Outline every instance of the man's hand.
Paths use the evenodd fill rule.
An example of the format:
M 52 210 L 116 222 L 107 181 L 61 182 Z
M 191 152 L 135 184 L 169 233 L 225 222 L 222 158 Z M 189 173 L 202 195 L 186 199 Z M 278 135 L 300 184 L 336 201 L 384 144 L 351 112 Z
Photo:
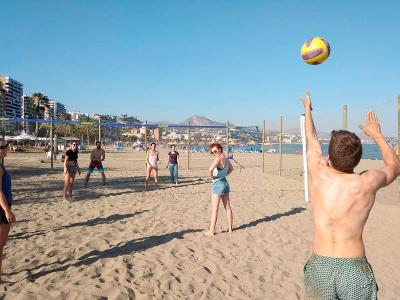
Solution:
M 308 90 L 305 97 L 300 97 L 300 98 L 303 103 L 305 109 L 309 109 L 308 108 L 312 110 L 311 103 L 311 98 L 310 93 Z
M 15 222 L 16 220 L 15 216 L 11 210 L 10 211 L 6 211 L 5 214 L 6 217 L 8 221 L 9 224 L 10 222 L 10 224 Z
M 381 130 L 378 118 L 375 112 L 369 111 L 366 116 L 366 125 L 364 126 L 360 124 L 359 127 L 367 136 L 373 139 L 375 139 L 381 136 Z

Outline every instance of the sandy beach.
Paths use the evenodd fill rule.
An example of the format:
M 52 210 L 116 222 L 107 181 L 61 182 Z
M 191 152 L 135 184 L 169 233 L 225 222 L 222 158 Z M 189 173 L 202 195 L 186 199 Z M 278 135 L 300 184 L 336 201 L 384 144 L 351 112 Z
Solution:
M 74 190 L 74 203 L 61 203 L 63 185 L 62 162 L 55 163 L 55 171 L 51 172 L 49 164 L 40 162 L 44 154 L 10 153 L 5 163 L 13 179 L 14 212 L 18 221 L 12 227 L 4 252 L 3 279 L 11 283 L 2 285 L 0 298 L 8 299 L 304 299 L 303 267 L 312 251 L 313 228 L 311 206 L 304 201 L 303 177 L 300 176 L 302 159 L 300 155 L 284 155 L 282 177 L 278 177 L 279 154 L 266 155 L 266 174 L 261 171 L 261 154 L 235 154 L 235 159 L 247 168 L 240 170 L 234 162 L 235 172 L 229 177 L 235 232 L 228 235 L 225 213 L 221 205 L 218 223 L 218 234 L 211 238 L 203 236 L 202 231 L 209 226 L 211 185 L 206 173 L 212 158 L 206 154 L 192 154 L 191 170 L 186 170 L 186 154 L 182 152 L 181 182 L 177 187 L 170 184 L 166 168 L 166 151 L 161 151 L 161 187 L 144 192 L 144 152 L 108 153 L 105 162 L 107 185 L 102 188 L 99 173 L 93 173 L 88 188 L 84 188 L 84 174 L 77 178 Z M 379 289 L 379 299 L 400 299 L 400 202 L 397 190 L 398 181 L 379 192 L 364 233 L 367 256 L 374 270 Z M 364 161 L 360 164 L 358 171 L 383 165 L 382 161 Z M 82 170 L 88 166 L 89 155 L 81 153 L 79 159 Z

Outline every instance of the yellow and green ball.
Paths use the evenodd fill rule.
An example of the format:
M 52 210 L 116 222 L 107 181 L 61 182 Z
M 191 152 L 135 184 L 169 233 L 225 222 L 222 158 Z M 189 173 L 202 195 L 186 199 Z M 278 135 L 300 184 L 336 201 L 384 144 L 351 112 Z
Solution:
M 323 63 L 329 56 L 330 54 L 330 46 L 328 42 L 324 39 L 320 37 L 315 37 L 307 40 L 303 45 L 301 51 L 301 55 L 304 61 L 309 64 L 316 65 Z

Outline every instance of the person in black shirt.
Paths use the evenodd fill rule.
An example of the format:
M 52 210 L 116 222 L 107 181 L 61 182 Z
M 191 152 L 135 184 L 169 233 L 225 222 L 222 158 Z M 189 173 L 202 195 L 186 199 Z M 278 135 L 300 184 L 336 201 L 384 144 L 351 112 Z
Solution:
M 179 152 L 175 151 L 176 147 L 175 145 L 171 145 L 171 150 L 168 154 L 168 163 L 166 168 L 169 168 L 171 182 L 176 184 L 177 186 L 178 182 L 178 166 L 180 166 L 179 157 Z
M 64 166 L 64 180 L 65 178 L 64 187 L 64 196 L 63 201 L 71 201 L 72 199 L 72 190 L 76 174 L 78 172 L 80 176 L 81 172 L 78 163 L 78 151 L 77 144 L 78 143 L 74 142 L 71 145 L 71 149 L 68 150 L 65 155 Z

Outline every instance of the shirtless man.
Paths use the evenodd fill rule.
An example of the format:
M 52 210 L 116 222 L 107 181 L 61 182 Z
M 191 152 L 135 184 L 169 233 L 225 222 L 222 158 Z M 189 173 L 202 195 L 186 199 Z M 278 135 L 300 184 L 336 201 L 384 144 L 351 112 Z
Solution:
M 101 148 L 101 141 L 96 141 L 96 148 L 92 150 L 90 157 L 90 163 L 88 168 L 86 177 L 85 182 L 85 187 L 87 187 L 90 177 L 96 167 L 97 169 L 101 175 L 102 179 L 103 187 L 105 184 L 105 180 L 106 180 L 104 172 L 104 169 L 101 162 L 105 160 L 105 153 L 104 149 Z
M 310 92 L 306 96 L 302 98 L 305 110 L 305 127 L 307 143 L 307 158 L 309 177 L 309 189 L 315 228 L 313 254 L 304 267 L 305 288 L 307 299 L 377 299 L 377 293 L 378 289 L 372 269 L 366 258 L 362 235 L 363 230 L 374 202 L 376 193 L 379 189 L 392 183 L 400 173 L 400 162 L 393 150 L 387 143 L 381 133 L 380 126 L 376 115 L 373 111 L 367 113 L 365 126 L 358 125 L 368 137 L 373 139 L 378 146 L 385 165 L 381 170 L 370 170 L 357 175 L 353 171 L 361 159 L 362 151 L 362 146 L 359 138 L 353 133 L 343 130 L 333 132 L 329 146 L 329 156 L 326 161 L 322 156 L 321 147 L 317 138 L 312 118 Z

